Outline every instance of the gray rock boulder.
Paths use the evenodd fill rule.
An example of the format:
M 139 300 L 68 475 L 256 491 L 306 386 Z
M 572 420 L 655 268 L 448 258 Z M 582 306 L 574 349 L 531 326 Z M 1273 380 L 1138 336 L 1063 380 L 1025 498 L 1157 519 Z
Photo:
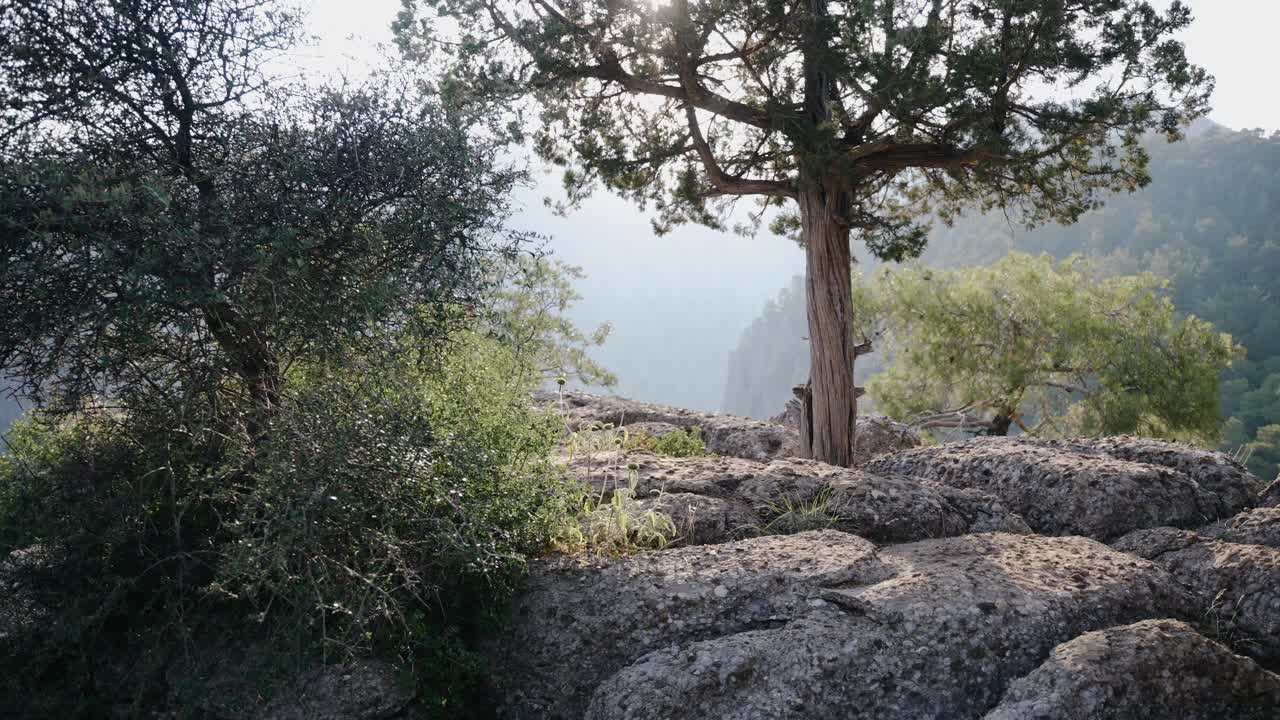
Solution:
M 710 453 L 760 461 L 797 455 L 799 438 L 797 428 L 774 422 L 764 422 L 736 416 L 700 412 L 674 407 L 576 391 L 562 393 L 537 393 L 534 400 L 561 413 L 571 427 L 576 428 L 592 423 L 608 423 L 618 427 L 636 428 L 658 437 L 675 428 L 699 427 Z M 919 445 L 919 440 L 907 427 L 882 417 L 860 416 L 857 424 L 855 465 L 864 462 L 874 455 Z
M 1189 531 L 1166 527 L 1135 531 L 1111 543 L 1114 548 L 1154 562 L 1167 570 L 1198 598 L 1201 607 L 1199 624 L 1206 633 L 1269 664 L 1280 662 L 1280 550 L 1255 544 L 1242 544 L 1210 539 Z
M 1198 526 L 1238 512 L 1256 492 L 1257 481 L 1252 475 L 1227 472 L 1217 465 L 1198 465 L 1188 462 L 1184 470 L 1173 467 L 1169 456 L 1161 456 L 1166 462 L 1155 464 L 1114 457 L 1102 451 L 1109 445 L 1097 440 L 1094 447 L 1074 442 L 1051 442 L 1018 438 L 979 438 L 881 456 L 864 466 L 865 471 L 886 476 L 902 476 L 934 481 L 956 488 L 978 490 L 998 497 L 1008 509 L 1022 516 L 1034 531 L 1047 534 L 1079 534 L 1107 541 L 1137 528 L 1171 525 L 1185 527 Z M 1204 476 L 1188 475 L 1206 467 L 1213 471 Z
M 566 391 L 562 394 L 542 393 L 535 395 L 535 401 L 547 405 L 564 416 L 568 424 L 575 429 L 594 423 L 611 424 L 617 428 L 637 425 L 650 434 L 662 434 L 663 426 L 683 428 L 698 427 L 710 453 L 759 460 L 795 455 L 798 439 L 797 433 L 779 425 L 735 416 L 699 412 L 686 409 L 576 391 Z
M 536 564 L 513 610 L 511 627 L 491 648 L 496 668 L 508 680 L 502 717 L 607 720 L 634 718 L 776 719 L 781 718 L 909 718 L 979 717 L 998 702 L 1010 682 L 1036 669 L 1054 646 L 1089 631 L 1149 618 L 1179 616 L 1188 602 L 1175 581 L 1156 566 L 1081 537 L 1059 538 L 991 533 L 878 548 L 863 538 L 828 530 L 647 553 L 607 563 L 561 558 Z
M 854 463 L 856 467 L 873 457 L 884 453 L 893 452 L 920 446 L 920 438 L 910 426 L 892 420 L 886 416 L 858 414 L 855 437 L 855 454 L 860 460 Z M 799 400 L 793 399 L 787 403 L 782 413 L 770 418 L 770 422 L 783 425 L 794 431 L 799 431 L 802 408 Z
M 1242 512 L 1232 517 L 1199 529 L 1195 532 L 1201 536 L 1233 543 L 1263 545 L 1280 551 L 1280 507 L 1260 507 Z
M 1172 620 L 1152 620 L 1085 634 L 1055 648 L 1048 660 L 1029 675 L 1013 682 L 1000 704 L 983 720 L 1164 720 L 1175 717 L 1184 720 L 1272 720 L 1280 716 L 1280 676 L 1206 638 L 1186 624 Z
M 690 529 L 683 537 L 684 544 L 722 542 L 763 533 L 788 533 L 831 526 L 884 544 L 988 531 L 1027 533 L 1031 531 L 1018 515 L 1008 511 L 998 499 L 984 493 L 898 477 L 889 478 L 812 461 L 790 458 L 764 463 L 730 457 L 670 458 L 639 451 L 627 453 L 602 453 L 570 459 L 569 471 L 606 499 L 616 488 L 631 488 L 646 508 L 668 508 L 678 527 Z
M 1064 443 L 1088 448 L 1118 459 L 1171 468 L 1193 479 L 1202 487 L 1210 491 L 1219 501 L 1217 516 L 1225 517 L 1258 503 L 1258 496 L 1262 489 L 1262 483 L 1243 466 L 1226 453 L 1206 450 L 1183 444 L 1154 439 L 1128 436 L 1076 439 Z
M 399 681 L 395 667 L 385 662 L 367 659 L 361 659 L 320 668 L 305 674 L 293 687 L 277 696 L 254 716 L 262 720 L 385 720 L 396 716 L 407 707 L 414 697 L 414 693 Z

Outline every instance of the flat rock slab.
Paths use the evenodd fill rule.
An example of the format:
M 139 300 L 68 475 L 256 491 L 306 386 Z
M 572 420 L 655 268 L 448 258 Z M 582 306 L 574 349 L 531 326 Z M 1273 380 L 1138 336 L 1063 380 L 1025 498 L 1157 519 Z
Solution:
M 1250 659 L 1233 654 L 1228 648 L 1201 635 L 1185 623 L 1167 619 L 1149 621 L 1088 633 L 1056 647 L 1047 661 L 1029 675 L 1013 682 L 998 707 L 986 715 L 985 720 L 1162 720 L 1173 718 L 1184 720 L 1273 720 L 1280 716 L 1280 676 L 1266 670 Z
M 1080 447 L 1100 452 L 1114 458 L 1174 469 L 1191 478 L 1214 495 L 1219 501 L 1217 512 L 1219 517 L 1229 516 L 1243 509 L 1259 504 L 1262 483 L 1243 466 L 1226 453 L 1201 449 L 1184 444 L 1154 439 L 1129 436 L 1117 436 L 1101 438 L 1085 438 L 1066 441 L 1046 441 L 1047 444 Z
M 1174 577 L 1197 596 L 1201 605 L 1199 625 L 1203 631 L 1257 658 L 1267 665 L 1280 666 L 1280 550 L 1254 544 L 1240 544 L 1205 538 L 1193 532 L 1174 528 L 1163 527 L 1135 531 L 1112 543 L 1112 547 L 1152 561 L 1168 570 Z
M 595 395 L 577 391 L 567 391 L 563 393 L 537 393 L 534 400 L 551 407 L 566 418 L 571 427 L 577 428 L 592 423 L 607 423 L 617 427 L 636 426 L 649 434 L 662 435 L 672 427 L 686 428 L 699 427 L 709 453 L 761 461 L 798 455 L 799 436 L 797 429 L 773 422 L 765 422 L 737 416 L 709 413 L 609 396 Z M 855 455 L 857 465 L 878 453 L 919 445 L 919 439 L 905 426 L 880 417 L 859 417 Z
M 1168 574 L 1150 563 L 1081 537 L 1059 538 L 991 533 L 878 548 L 863 538 L 828 530 L 647 553 L 604 564 L 561 558 L 537 564 L 515 606 L 511 628 L 492 646 L 495 665 L 508 680 L 501 715 L 507 718 L 655 718 L 757 719 L 796 718 L 977 718 L 996 705 L 1011 681 L 1036 669 L 1055 646 L 1084 632 L 1155 617 L 1178 617 L 1187 606 L 1186 594 Z
M 1026 524 L 994 497 L 981 492 L 903 478 L 889 478 L 808 460 L 780 459 L 765 463 L 730 457 L 671 458 L 640 451 L 627 453 L 611 452 L 575 457 L 568 461 L 569 472 L 606 498 L 619 488 L 631 489 L 647 508 L 672 507 L 678 528 L 686 528 L 684 544 L 722 542 L 762 534 L 781 534 L 828 527 L 847 531 L 880 543 L 894 543 L 988 531 L 1030 533 Z
M 1261 488 L 1256 478 L 1241 469 L 1206 460 L 1204 451 L 1168 443 L 1152 446 L 1122 438 L 1087 441 L 1056 442 L 1017 438 L 979 438 L 881 456 L 863 467 L 868 473 L 932 480 L 952 487 L 982 491 L 998 497 L 1008 509 L 1022 516 L 1035 532 L 1054 535 L 1079 534 L 1106 541 L 1135 529 L 1159 526 L 1195 527 L 1227 517 L 1250 505 Z
M 1261 507 L 1245 511 L 1227 519 L 1199 529 L 1195 532 L 1201 536 L 1233 543 L 1261 545 L 1280 550 L 1280 507 Z

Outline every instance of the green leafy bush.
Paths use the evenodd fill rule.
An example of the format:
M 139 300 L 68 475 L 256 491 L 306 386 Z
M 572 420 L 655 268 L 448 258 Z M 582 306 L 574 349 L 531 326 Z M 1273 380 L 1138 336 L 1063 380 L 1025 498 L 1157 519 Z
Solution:
M 185 655 L 183 648 L 232 634 L 244 640 L 226 646 L 262 650 L 241 674 L 270 680 L 295 667 L 372 652 L 394 657 L 413 672 L 424 709 L 436 717 L 478 712 L 486 701 L 483 663 L 471 648 L 492 623 L 528 554 L 544 550 L 582 496 L 547 459 L 560 429 L 557 419 L 532 408 L 511 351 L 475 335 L 461 334 L 442 355 L 425 357 L 407 349 L 296 368 L 288 376 L 282 407 L 262 446 L 189 431 L 179 417 L 99 411 L 56 422 L 28 421 L 13 433 L 14 452 L 0 460 L 0 554 L 38 546 L 46 560 L 22 570 L 18 580 L 50 615 L 0 652 L 0 680 L 20 717 L 101 717 L 113 712 L 128 717 L 131 702 L 178 703 L 184 710 L 225 704 L 202 681 L 230 671 L 207 651 Z
M 697 426 L 688 428 L 678 428 L 660 437 L 644 432 L 626 433 L 622 448 L 626 450 L 644 450 L 674 457 L 694 457 L 707 455 L 705 444 L 701 436 L 701 430 Z
M 697 427 L 690 428 L 682 428 L 669 433 L 658 439 L 655 445 L 655 451 L 660 454 L 676 457 L 691 457 L 707 455 L 705 444 L 701 437 L 701 430 Z

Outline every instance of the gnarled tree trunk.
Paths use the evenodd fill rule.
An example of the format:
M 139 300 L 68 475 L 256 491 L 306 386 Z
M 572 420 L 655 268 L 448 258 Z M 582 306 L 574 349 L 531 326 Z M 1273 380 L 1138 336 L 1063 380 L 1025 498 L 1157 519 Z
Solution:
M 803 408 L 802 417 L 811 418 L 811 431 L 801 447 L 805 456 L 834 465 L 849 467 L 853 460 L 856 413 L 856 394 L 853 375 L 856 352 L 853 334 L 850 233 L 847 221 L 851 192 L 838 181 L 823 178 L 802 182 L 799 201 L 803 238 L 806 250 L 806 293 L 811 359 L 808 397 L 809 407 Z

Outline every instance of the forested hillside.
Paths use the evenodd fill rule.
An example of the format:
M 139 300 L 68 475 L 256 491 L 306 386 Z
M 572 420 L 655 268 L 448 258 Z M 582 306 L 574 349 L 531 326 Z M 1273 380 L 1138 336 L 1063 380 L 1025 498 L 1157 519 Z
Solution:
M 1280 422 L 1280 204 L 1280 136 L 1210 127 L 1177 144 L 1149 143 L 1151 184 L 1137 193 L 1109 198 L 1102 209 L 1089 213 L 1073 226 L 1051 226 L 1029 231 L 1013 226 L 999 213 L 962 219 L 952 228 L 936 227 L 923 260 L 937 266 L 988 263 L 1012 249 L 1063 257 L 1077 251 L 1106 259 L 1102 266 L 1121 274 L 1149 270 L 1171 278 L 1173 299 L 1179 310 L 1208 320 L 1246 347 L 1249 355 L 1226 372 L 1223 385 L 1223 447 L 1233 451 L 1254 440 L 1252 468 L 1267 478 L 1276 475 L 1275 450 L 1266 444 L 1278 434 L 1259 430 Z M 724 410 L 759 417 L 776 412 L 790 395 L 790 385 L 803 380 L 808 368 L 802 282 L 798 278 L 746 331 L 738 348 L 730 356 Z M 861 358 L 860 377 L 875 368 L 875 357 Z

